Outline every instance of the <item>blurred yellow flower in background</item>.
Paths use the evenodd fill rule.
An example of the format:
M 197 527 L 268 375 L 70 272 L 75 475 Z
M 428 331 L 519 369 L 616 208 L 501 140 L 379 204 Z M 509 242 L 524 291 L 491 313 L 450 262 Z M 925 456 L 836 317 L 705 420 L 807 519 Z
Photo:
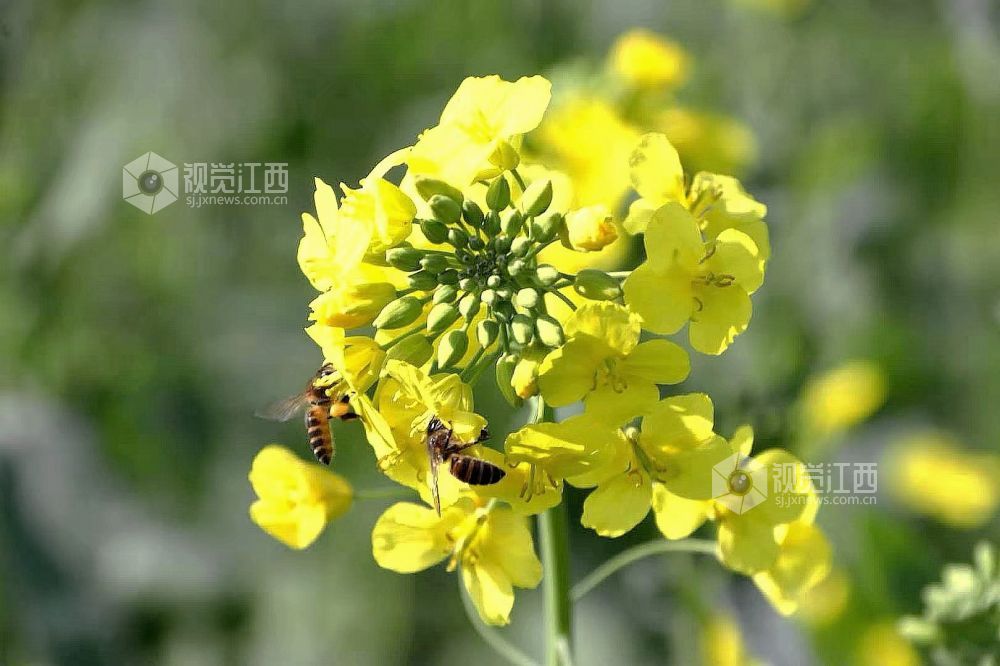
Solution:
M 814 436 L 823 437 L 838 433 L 867 419 L 882 406 L 886 398 L 886 381 L 883 371 L 876 363 L 865 360 L 852 360 L 810 380 L 802 392 L 801 407 L 804 430 Z
M 921 666 L 923 662 L 919 654 L 898 632 L 895 623 L 888 620 L 870 625 L 861 636 L 855 649 L 854 666 Z
M 696 171 L 702 169 L 727 173 L 739 173 L 757 159 L 758 147 L 755 135 L 746 124 L 728 116 L 674 105 L 650 118 L 649 127 L 665 134 L 674 145 L 692 170 Z
M 799 616 L 815 626 L 821 626 L 831 623 L 841 616 L 847 607 L 851 597 L 851 582 L 846 572 L 838 567 L 833 567 L 828 576 L 799 599 Z
M 746 648 L 740 628 L 733 617 L 727 613 L 715 613 L 708 618 L 701 630 L 700 643 L 701 666 L 756 666 L 761 663 L 750 655 Z
M 629 84 L 636 87 L 676 87 L 686 79 L 689 67 L 689 57 L 683 48 L 675 42 L 645 29 L 636 28 L 619 36 L 612 47 L 608 57 L 610 66 L 616 74 Z
M 958 528 L 974 528 L 986 524 L 995 513 L 1000 502 L 1000 458 L 997 454 L 964 450 L 962 446 L 949 435 L 938 432 L 924 432 L 911 435 L 897 442 L 888 453 L 886 466 L 889 478 L 889 489 L 893 496 L 910 509 L 930 516 L 948 525 Z
M 260 451 L 254 460 L 248 477 L 259 499 L 250 506 L 250 515 L 253 522 L 270 535 L 294 549 L 305 549 L 316 539 L 329 522 L 345 513 L 351 506 L 354 491 L 347 480 L 318 464 L 303 461 L 286 448 L 270 444 Z

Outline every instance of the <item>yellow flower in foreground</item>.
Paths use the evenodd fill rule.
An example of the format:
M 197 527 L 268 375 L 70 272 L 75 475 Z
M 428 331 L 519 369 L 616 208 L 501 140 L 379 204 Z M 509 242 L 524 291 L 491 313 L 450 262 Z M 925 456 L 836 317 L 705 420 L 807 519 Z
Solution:
M 754 440 L 750 426 L 741 426 L 730 441 L 732 456 L 730 464 L 720 464 L 712 473 L 717 475 L 714 505 L 717 520 L 720 557 L 726 566 L 742 573 L 751 574 L 773 568 L 784 547 L 780 534 L 785 526 L 794 521 L 806 526 L 814 519 L 817 500 L 815 490 L 803 464 L 784 449 L 769 449 L 754 457 L 748 457 Z
M 417 572 L 450 558 L 449 571 L 460 566 L 463 582 L 483 621 L 492 625 L 508 625 L 514 600 L 514 587 L 535 588 L 543 577 L 541 564 L 535 554 L 530 530 L 526 519 L 503 507 L 478 507 L 470 498 L 464 498 L 444 511 L 440 517 L 431 508 L 410 503 L 398 503 L 386 510 L 376 523 L 372 533 L 373 553 L 376 562 L 384 568 L 403 573 Z
M 690 367 L 686 352 L 676 344 L 660 338 L 640 343 L 641 319 L 626 308 L 610 302 L 588 302 L 577 309 L 563 325 L 568 341 L 547 356 L 539 368 L 538 386 L 547 403 L 557 407 L 564 406 L 583 399 L 590 415 L 616 426 L 641 413 L 656 402 L 659 396 L 657 384 L 677 384 L 687 377 Z
M 705 520 L 709 513 L 708 501 L 712 496 L 712 469 L 730 454 L 728 443 L 712 431 L 713 407 L 707 395 L 690 394 L 668 398 L 657 403 L 646 411 L 640 432 L 631 428 L 628 436 L 621 434 L 614 443 L 614 455 L 606 464 L 582 474 L 569 477 L 568 482 L 580 487 L 597 486 L 585 501 L 581 523 L 603 536 L 616 537 L 629 531 L 645 518 L 652 506 L 656 514 L 657 522 L 666 533 L 686 536 Z
M 541 121 L 551 97 L 551 83 L 541 76 L 524 77 L 515 82 L 508 82 L 495 75 L 486 77 L 469 77 L 463 81 L 444 109 L 439 124 L 423 133 L 406 160 L 413 172 L 441 179 L 462 188 L 476 180 L 495 176 L 505 169 L 517 166 L 517 154 L 511 147 L 521 136 L 537 127 Z
M 346 336 L 344 329 L 316 323 L 304 330 L 319 345 L 323 352 L 325 361 L 333 365 L 338 374 L 346 383 L 353 394 L 363 393 L 377 381 L 386 357 L 385 353 L 373 339 L 362 336 Z
M 824 374 L 810 380 L 803 391 L 802 402 L 802 415 L 806 430 L 819 436 L 826 436 L 851 427 L 865 420 L 881 407 L 886 397 L 886 383 L 884 373 L 876 363 L 863 360 L 855 360 L 843 364 Z
M 301 549 L 308 547 L 319 535 L 328 523 L 346 512 L 352 503 L 353 492 L 351 486 L 344 478 L 317 464 L 302 461 L 287 449 L 277 445 L 269 445 L 260 451 L 254 459 L 249 479 L 259 499 L 250 506 L 250 518 L 267 533 L 292 548 Z
M 609 57 L 611 67 L 623 80 L 636 87 L 650 87 L 659 86 L 674 87 L 680 84 L 686 78 L 688 66 L 688 57 L 685 51 L 677 44 L 650 31 L 642 29 L 634 29 L 618 37 L 612 48 Z
M 367 263 L 364 259 L 373 237 L 373 226 L 341 216 L 333 189 L 317 177 L 315 199 L 318 219 L 307 213 L 302 214 L 304 233 L 298 248 L 298 260 L 301 270 L 317 290 L 323 292 L 310 304 L 313 311 L 311 318 L 328 326 L 350 328 L 369 324 L 382 308 L 395 297 L 395 288 L 385 268 Z
M 626 302 L 643 320 L 643 327 L 655 333 L 674 334 L 690 320 L 689 338 L 694 349 L 707 354 L 721 354 L 748 325 L 752 311 L 750 296 L 762 283 L 763 275 L 758 247 L 748 235 L 735 229 L 726 229 L 713 240 L 704 244 L 696 219 L 679 203 L 668 203 L 655 211 L 649 221 L 645 236 L 647 260 L 628 277 L 623 286 Z
M 778 611 L 785 616 L 796 612 L 801 600 L 828 575 L 831 565 L 831 553 L 829 544 L 821 531 L 813 525 L 797 520 L 778 530 L 780 541 L 778 555 L 768 568 L 753 575 L 753 581 Z
M 897 443 L 891 450 L 886 468 L 889 474 L 889 491 L 902 503 L 914 510 L 931 516 L 951 526 L 968 529 L 986 524 L 995 513 L 1000 502 L 1000 456 L 990 453 L 976 453 L 965 450 L 951 437 L 942 433 L 926 432 L 910 436 Z
M 515 464 L 524 463 L 537 466 L 540 472 L 557 481 L 573 476 L 577 476 L 603 469 L 614 457 L 621 432 L 617 428 L 586 414 L 573 416 L 558 423 L 548 422 L 530 424 L 511 434 L 506 438 L 505 447 L 508 461 Z

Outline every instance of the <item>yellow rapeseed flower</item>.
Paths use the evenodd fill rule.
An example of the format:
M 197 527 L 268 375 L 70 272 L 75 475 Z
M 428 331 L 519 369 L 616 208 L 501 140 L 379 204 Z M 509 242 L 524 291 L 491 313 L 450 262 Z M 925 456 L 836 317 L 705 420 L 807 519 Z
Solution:
M 351 507 L 353 491 L 346 479 L 317 464 L 301 460 L 285 447 L 271 444 L 260 451 L 254 459 L 249 479 L 258 498 L 250 508 L 251 519 L 267 533 L 293 549 L 303 549 L 313 543 L 328 523 L 346 512 Z
M 539 388 L 548 403 L 556 407 L 564 406 L 583 399 L 589 413 L 614 425 L 618 425 L 642 413 L 656 402 L 659 396 L 657 384 L 677 384 L 687 377 L 690 367 L 688 356 L 677 344 L 659 338 L 640 343 L 641 319 L 623 306 L 608 302 L 588 302 L 577 309 L 564 323 L 567 342 L 546 357 L 539 368 Z
M 852 360 L 810 380 L 803 391 L 801 408 L 805 431 L 820 437 L 831 435 L 851 427 L 867 419 L 882 406 L 886 397 L 886 380 L 883 372 L 877 364 L 864 360 Z
M 931 431 L 913 434 L 897 442 L 889 453 L 886 466 L 889 477 L 889 490 L 901 503 L 916 511 L 933 517 L 953 527 L 969 529 L 985 525 L 996 512 L 1000 501 L 1000 456 L 992 453 L 966 451 L 952 436 Z
M 462 188 L 477 180 L 495 176 L 505 169 L 516 167 L 519 158 L 510 145 L 519 141 L 520 136 L 536 128 L 541 121 L 551 97 L 551 84 L 541 76 L 524 77 L 515 82 L 509 82 L 495 76 L 466 78 L 446 105 L 438 125 L 425 131 L 406 159 L 412 172 L 438 178 Z
M 402 573 L 414 573 L 449 559 L 449 571 L 460 566 L 463 582 L 483 621 L 492 625 L 504 625 L 509 623 L 514 600 L 514 587 L 535 588 L 541 580 L 542 567 L 534 552 L 532 537 L 526 519 L 503 507 L 490 507 L 466 497 L 442 511 L 441 517 L 431 508 L 410 503 L 397 503 L 385 511 L 376 523 L 372 533 L 373 555 L 379 566 Z
M 814 525 L 799 520 L 778 529 L 779 545 L 777 555 L 769 567 L 753 574 L 753 581 L 776 609 L 783 615 L 790 615 L 798 609 L 800 601 L 828 575 L 831 565 L 831 552 L 829 544 L 822 532 Z
M 687 75 L 689 58 L 686 52 L 676 43 L 645 29 L 633 29 L 618 37 L 609 54 L 609 59 L 612 70 L 628 84 L 638 87 L 676 87 L 684 81 Z
M 748 235 L 735 229 L 726 229 L 712 241 L 704 242 L 696 220 L 680 203 L 668 203 L 656 210 L 650 218 L 645 236 L 647 260 L 626 279 L 623 287 L 627 304 L 643 318 L 643 327 L 655 333 L 674 334 L 690 320 L 689 336 L 692 347 L 705 354 L 721 354 L 748 325 L 752 310 L 750 296 L 763 282 L 763 274 L 758 247 Z

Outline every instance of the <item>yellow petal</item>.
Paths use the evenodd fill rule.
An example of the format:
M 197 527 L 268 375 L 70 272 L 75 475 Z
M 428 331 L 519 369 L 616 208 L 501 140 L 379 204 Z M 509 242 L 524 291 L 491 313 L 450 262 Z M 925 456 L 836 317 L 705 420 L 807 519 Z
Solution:
M 697 290 L 696 295 L 700 303 L 700 308 L 692 315 L 689 331 L 690 342 L 693 348 L 702 353 L 714 355 L 721 354 L 748 326 L 752 313 L 751 297 L 740 287 L 734 284 L 726 287 L 707 286 Z
M 609 60 L 613 70 L 630 84 L 641 87 L 674 86 L 682 82 L 686 75 L 688 56 L 678 44 L 652 32 L 642 29 L 633 29 L 622 35 L 616 40 L 609 55 Z
M 580 335 L 587 335 L 602 342 L 617 354 L 628 355 L 637 345 L 641 330 L 641 318 L 617 303 L 603 301 L 601 302 L 588 302 L 580 306 L 564 325 L 565 334 L 571 338 Z
M 551 83 L 542 76 L 523 77 L 514 82 L 503 81 L 498 75 L 483 77 L 467 77 L 461 84 L 442 112 L 441 124 L 455 124 L 467 129 L 470 134 L 480 132 L 492 138 L 505 138 L 529 132 L 539 125 L 551 98 Z
M 613 354 L 606 344 L 590 336 L 583 336 L 569 340 L 561 347 L 553 351 L 543 360 L 538 369 L 538 388 L 548 404 L 558 407 L 568 405 L 581 399 L 594 385 L 596 371 L 603 359 Z
M 653 483 L 652 508 L 655 513 L 656 524 L 662 534 L 669 539 L 680 539 L 688 536 L 704 523 L 711 513 L 711 503 L 707 501 L 686 499 L 672 493 L 663 485 L 659 483 Z
M 621 387 L 617 387 L 611 384 L 601 384 L 585 397 L 585 411 L 591 417 L 603 423 L 619 426 L 648 411 L 659 400 L 659 390 L 653 382 L 636 379 Z
M 652 486 L 649 476 L 638 469 L 629 473 L 616 475 L 598 486 L 594 491 L 590 493 L 584 503 L 581 524 L 596 531 L 599 535 L 607 537 L 617 537 L 623 535 L 641 522 L 649 512 L 652 490 Z
M 780 547 L 778 556 L 770 568 L 753 576 L 753 580 L 776 609 L 785 616 L 794 613 L 798 606 L 799 600 L 828 575 L 831 564 L 831 551 L 830 546 L 822 532 L 814 526 L 801 523 L 791 523 Z
M 694 272 L 705 253 L 702 237 L 697 221 L 680 203 L 670 202 L 657 209 L 651 216 L 645 234 L 645 246 L 649 264 L 667 266 L 675 264 L 686 270 Z
M 618 438 L 618 431 L 589 417 L 585 414 L 571 417 L 558 423 L 542 423 L 529 425 L 508 436 L 504 447 L 510 460 L 515 463 L 522 462 L 537 464 L 558 479 L 585 474 L 606 464 L 614 454 Z
M 641 137 L 629 160 L 632 184 L 641 197 L 657 203 L 665 203 L 671 201 L 683 203 L 687 200 L 684 191 L 684 175 L 679 156 L 676 150 L 664 134 L 650 133 Z
M 652 459 L 665 470 L 658 475 L 659 480 L 673 493 L 689 499 L 708 500 L 714 496 L 713 481 L 713 470 L 731 456 L 731 451 L 728 443 L 723 437 L 715 436 L 705 443 L 693 447 L 688 442 L 675 449 L 652 449 L 642 439 L 643 448 Z
M 741 514 L 726 513 L 719 523 L 718 536 L 721 558 L 727 567 L 745 574 L 752 574 L 769 568 L 778 557 L 779 549 L 774 533 L 774 524 L 767 520 L 763 513 L 757 512 L 754 507 Z
M 644 448 L 690 448 L 709 441 L 714 437 L 714 407 L 708 395 L 701 392 L 670 397 L 660 401 L 643 419 L 641 440 Z
M 693 314 L 696 303 L 691 283 L 692 277 L 688 272 L 673 267 L 664 269 L 646 261 L 628 276 L 623 285 L 624 294 L 626 302 L 633 311 L 642 317 L 642 327 L 654 333 L 669 335 L 678 332 Z
M 373 528 L 372 537 L 374 559 L 381 567 L 402 573 L 411 573 L 425 569 L 445 559 L 450 553 L 453 545 L 448 536 L 448 530 L 458 524 L 466 515 L 461 508 L 446 508 L 440 518 L 432 508 L 410 503 L 401 502 L 389 507 L 380 517 Z
M 718 235 L 715 241 L 715 250 L 711 257 L 704 264 L 706 269 L 712 271 L 718 275 L 729 275 L 734 277 L 736 284 L 748 293 L 752 293 L 758 289 L 763 281 L 763 264 L 757 246 L 749 236 L 737 230 L 727 229 Z
M 690 360 L 684 349 L 669 340 L 655 339 L 639 344 L 634 350 L 622 363 L 621 373 L 630 380 L 639 380 L 659 384 L 676 384 L 686 380 L 690 370 Z
M 461 572 L 464 584 L 483 622 L 489 625 L 502 626 L 509 624 L 514 601 L 513 589 L 510 581 L 502 570 L 498 562 L 486 561 L 488 562 L 477 562 L 468 566 L 463 566 Z

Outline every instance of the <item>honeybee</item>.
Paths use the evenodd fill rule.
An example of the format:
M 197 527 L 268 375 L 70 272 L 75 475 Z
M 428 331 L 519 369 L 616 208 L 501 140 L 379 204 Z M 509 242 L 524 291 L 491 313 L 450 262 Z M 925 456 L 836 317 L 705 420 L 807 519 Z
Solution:
M 441 515 L 437 470 L 439 464 L 448 463 L 450 473 L 459 480 L 471 485 L 492 485 L 504 478 L 506 472 L 499 467 L 487 461 L 460 453 L 466 449 L 490 439 L 488 431 L 484 428 L 475 441 L 464 443 L 454 438 L 453 431 L 445 426 L 438 418 L 433 417 L 428 424 L 426 432 L 426 442 L 430 461 L 431 481 L 431 489 L 435 510 Z
M 305 423 L 309 444 L 317 460 L 325 465 L 329 465 L 335 452 L 335 442 L 329 419 L 334 418 L 346 421 L 358 418 L 349 403 L 349 395 L 338 391 L 335 383 L 331 389 L 330 378 L 336 372 L 331 364 L 324 364 L 309 382 L 303 391 L 273 404 L 258 413 L 261 417 L 278 421 L 287 421 L 305 407 Z

